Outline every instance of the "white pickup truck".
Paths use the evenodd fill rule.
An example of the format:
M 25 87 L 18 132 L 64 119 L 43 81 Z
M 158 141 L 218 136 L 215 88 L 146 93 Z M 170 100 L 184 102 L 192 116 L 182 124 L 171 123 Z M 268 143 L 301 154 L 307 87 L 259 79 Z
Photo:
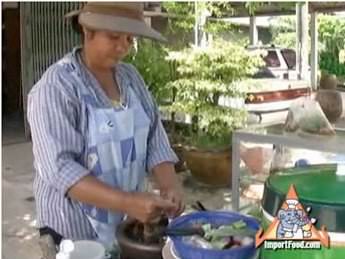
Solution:
M 247 47 L 248 51 L 263 50 L 264 55 L 262 57 L 266 65 L 260 69 L 253 77 L 253 80 L 249 81 L 250 89 L 245 100 L 245 107 L 251 115 L 251 121 L 256 122 L 266 122 L 264 118 L 269 116 L 270 120 L 284 119 L 287 111 L 292 101 L 302 96 L 310 95 L 311 93 L 310 85 L 308 81 L 298 80 L 298 74 L 296 70 L 296 55 L 295 50 L 287 48 L 276 47 L 272 45 L 270 46 L 255 46 Z
M 289 48 L 277 47 L 273 45 L 269 46 L 248 46 L 247 49 L 249 51 L 257 51 L 259 50 L 263 52 L 262 56 L 264 63 L 265 61 L 265 66 L 260 69 L 253 77 L 256 78 L 274 78 L 283 79 L 298 80 L 298 74 L 296 70 L 296 53 L 294 49 Z M 310 67 L 309 69 L 309 76 L 310 74 Z
M 277 121 L 278 120 L 284 120 L 291 103 L 296 99 L 302 96 L 307 96 L 311 94 L 311 89 L 309 86 L 309 82 L 300 80 L 295 80 L 277 79 L 255 79 L 249 83 L 255 85 L 247 94 L 244 105 L 247 111 L 251 114 L 250 121 L 255 123 L 261 122 L 261 123 Z

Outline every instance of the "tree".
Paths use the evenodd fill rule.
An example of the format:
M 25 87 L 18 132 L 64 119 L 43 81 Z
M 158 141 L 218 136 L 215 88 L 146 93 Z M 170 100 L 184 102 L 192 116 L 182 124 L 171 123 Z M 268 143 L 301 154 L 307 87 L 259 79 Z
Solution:
M 253 75 L 262 64 L 263 61 L 257 53 L 250 53 L 241 46 L 219 40 L 215 42 L 211 47 L 205 48 L 188 48 L 175 52 L 170 52 L 166 60 L 177 63 L 177 79 L 167 84 L 169 88 L 179 89 L 177 90 L 175 102 L 168 107 L 170 111 L 188 114 L 194 117 L 192 126 L 194 131 L 192 142 L 195 145 L 202 143 L 202 145 L 211 143 L 216 145 L 220 143 L 225 144 L 229 142 L 229 137 L 232 131 L 243 126 L 246 118 L 246 111 L 242 108 L 219 106 L 219 97 L 238 98 L 245 98 L 247 89 L 240 81 L 244 80 Z
M 344 61 L 340 61 L 342 60 L 344 53 L 340 50 L 345 49 L 345 19 L 341 19 L 335 16 L 327 15 L 319 15 L 318 18 L 319 46 L 320 59 L 319 63 L 320 69 L 339 76 L 345 76 L 345 70 Z M 289 17 L 279 17 L 275 23 L 271 25 L 270 29 L 272 34 L 273 42 L 275 45 L 291 48 L 295 48 L 296 44 L 296 32 L 295 17 L 291 16 Z
M 340 19 L 334 16 L 323 15 L 319 17 L 319 28 L 318 26 L 319 34 L 319 39 L 322 44 L 322 50 L 320 54 L 320 68 L 334 74 L 338 76 L 345 77 L 345 65 L 343 60 L 340 60 L 343 58 L 343 54 L 342 50 L 345 49 L 345 19 Z
M 275 20 L 275 22 L 270 25 L 270 30 L 272 34 L 273 43 L 272 41 L 272 43 L 278 46 L 283 46 L 289 48 L 295 48 L 296 46 L 296 24 L 295 17 L 287 16 L 289 17 L 280 17 Z

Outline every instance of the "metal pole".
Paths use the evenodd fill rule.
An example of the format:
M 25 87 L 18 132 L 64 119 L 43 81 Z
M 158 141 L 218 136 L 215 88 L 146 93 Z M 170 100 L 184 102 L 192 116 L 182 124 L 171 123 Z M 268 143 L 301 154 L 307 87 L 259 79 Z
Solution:
M 311 26 L 310 30 L 311 34 L 311 79 L 311 85 L 312 89 L 316 90 L 317 88 L 317 83 L 318 63 L 318 27 L 317 16 L 317 12 L 313 12 L 312 14 L 311 12 Z
M 299 79 L 305 80 L 309 80 L 308 75 L 309 65 L 308 56 L 309 58 L 308 47 L 308 34 L 309 36 L 308 29 L 308 6 L 307 2 L 297 2 L 296 5 L 296 71 L 297 69 Z
M 230 168 L 230 172 L 232 175 L 232 198 L 231 196 L 232 204 L 232 208 L 235 212 L 239 210 L 240 202 L 240 142 L 237 136 L 236 131 L 234 134 L 233 132 L 232 145 L 232 168 Z
M 296 70 L 299 80 L 301 77 L 300 71 L 301 63 L 301 38 L 300 33 L 301 29 L 300 8 L 299 3 L 296 3 L 296 9 L 295 7 L 296 13 Z
M 20 11 L 20 25 L 21 47 L 21 89 L 23 103 L 24 123 L 25 136 L 28 141 L 31 136 L 30 128 L 28 123 L 27 116 L 27 100 L 28 94 L 30 90 L 34 83 L 33 52 L 32 43 L 31 22 L 32 15 L 31 9 L 32 3 L 24 2 L 19 3 Z
M 257 45 L 258 41 L 258 32 L 256 24 L 256 17 L 254 16 L 250 16 L 250 45 L 254 46 Z
M 301 7 L 301 25 L 302 23 L 301 32 L 301 59 L 302 57 L 301 63 L 302 67 L 301 68 L 301 79 L 304 80 L 310 80 L 310 76 L 308 76 L 309 64 L 309 50 L 308 46 L 309 28 L 308 14 L 309 16 L 308 8 L 308 3 L 306 2 L 302 2 L 300 3 Z
M 199 36 L 198 38 L 199 30 L 199 23 L 198 10 L 197 3 L 199 2 L 195 1 L 194 3 L 195 9 L 195 18 L 194 35 L 194 44 L 197 48 L 199 45 Z

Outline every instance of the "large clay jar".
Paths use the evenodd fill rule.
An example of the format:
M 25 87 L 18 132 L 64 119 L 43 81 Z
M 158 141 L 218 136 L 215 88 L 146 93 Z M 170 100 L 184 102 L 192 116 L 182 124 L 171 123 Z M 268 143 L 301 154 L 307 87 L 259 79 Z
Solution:
M 319 90 L 316 95 L 316 99 L 319 103 L 323 111 L 330 123 L 334 123 L 341 117 L 343 109 L 342 98 L 340 92 L 339 92 L 335 90 Z
M 232 162 L 231 155 L 231 148 L 224 149 L 220 150 L 205 150 L 193 148 L 186 148 L 184 153 L 184 157 L 188 168 L 195 179 L 204 184 L 211 186 L 218 187 L 231 186 L 231 182 L 232 178 L 231 169 Z
M 333 74 L 324 74 L 321 76 L 320 83 L 320 89 L 324 89 L 335 90 L 337 87 L 338 81 L 335 75 Z

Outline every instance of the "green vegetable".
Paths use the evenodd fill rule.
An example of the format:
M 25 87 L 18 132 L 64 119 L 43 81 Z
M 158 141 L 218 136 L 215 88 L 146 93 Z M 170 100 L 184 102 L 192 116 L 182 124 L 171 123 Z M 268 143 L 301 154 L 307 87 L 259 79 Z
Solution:
M 206 224 L 202 226 L 203 229 L 205 233 L 204 238 L 212 242 L 218 240 L 216 239 L 234 236 L 254 236 L 256 231 L 248 228 L 246 223 L 242 220 L 234 222 L 230 225 L 225 225 L 218 227 L 220 228 L 212 229 L 210 224 Z
M 220 239 L 221 238 L 213 240 L 209 243 L 213 246 L 211 247 L 221 250 L 227 245 L 228 241 L 227 239 L 222 238 Z
M 242 229 L 247 227 L 247 224 L 242 220 L 234 222 L 231 226 L 233 226 L 233 228 L 238 229 Z

